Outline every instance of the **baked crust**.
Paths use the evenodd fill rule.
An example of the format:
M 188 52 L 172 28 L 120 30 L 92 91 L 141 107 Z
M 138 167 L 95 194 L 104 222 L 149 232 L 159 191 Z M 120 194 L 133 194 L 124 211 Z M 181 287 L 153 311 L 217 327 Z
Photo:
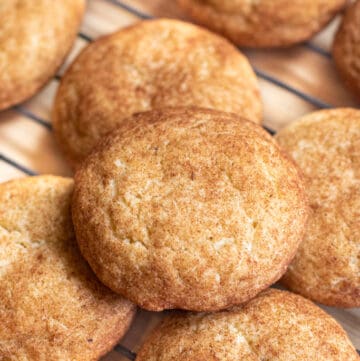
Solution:
M 0 7 L 0 22 L 1 26 L 0 37 L 0 110 L 6 109 L 31 97 L 55 74 L 73 45 L 84 11 L 85 5 L 85 0 L 64 0 L 60 1 L 44 0 L 2 0 Z
M 82 361 L 97 360 L 114 346 L 126 331 L 135 313 L 135 306 L 117 295 L 100 283 L 82 257 L 76 244 L 71 218 L 70 205 L 73 183 L 72 179 L 50 176 L 39 176 L 11 181 L 0 185 L 0 360 L 40 361 L 45 360 L 71 360 Z
M 272 289 L 264 292 L 242 307 L 236 307 L 226 311 L 212 314 L 171 314 L 152 332 L 139 351 L 136 361 L 188 361 L 192 360 L 229 361 L 237 360 L 252 361 L 268 360 L 287 361 L 297 360 L 310 361 L 358 361 L 359 357 L 343 329 L 333 318 L 309 301 L 292 293 Z
M 75 168 L 94 147 L 100 138 L 120 124 L 123 120 L 134 113 L 159 108 L 173 106 L 199 106 L 237 113 L 260 124 L 262 116 L 262 106 L 256 77 L 247 59 L 228 41 L 197 26 L 176 20 L 161 19 L 159 20 L 143 21 L 97 40 L 85 48 L 65 74 L 61 82 L 55 101 L 52 118 L 56 137 L 60 146 L 71 165 Z
M 193 18 L 199 23 L 226 36 L 237 45 L 251 47 L 285 47 L 307 40 L 322 29 L 345 5 L 346 0 L 250 0 L 178 0 L 179 5 Z
M 360 110 L 346 108 L 319 111 L 308 115 L 279 132 L 276 137 L 280 144 L 296 162 L 305 175 L 305 187 L 310 203 L 311 211 L 305 237 L 295 258 L 284 277 L 283 281 L 290 289 L 316 301 L 327 305 L 341 307 L 360 307 L 360 301 L 360 188 Z
M 333 57 L 338 71 L 343 80 L 359 101 L 360 99 L 360 1 L 356 1 L 349 7 L 344 16 L 343 20 L 335 37 L 333 45 Z
M 258 125 L 232 114 L 196 108 L 174 108 L 141 113 L 128 119 L 100 143 L 96 150 L 85 161 L 76 173 L 73 203 L 73 218 L 80 249 L 99 278 L 109 287 L 146 309 L 158 311 L 173 308 L 214 311 L 247 301 L 280 277 L 293 257 L 302 238 L 307 216 L 307 209 L 304 193 L 297 169 L 268 134 Z

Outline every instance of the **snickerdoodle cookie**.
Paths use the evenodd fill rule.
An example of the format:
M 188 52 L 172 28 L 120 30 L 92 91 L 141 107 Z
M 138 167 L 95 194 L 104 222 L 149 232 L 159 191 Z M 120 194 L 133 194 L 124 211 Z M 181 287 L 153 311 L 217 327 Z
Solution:
M 360 307 L 360 111 L 348 108 L 339 109 L 319 111 L 308 115 L 284 129 L 277 135 L 277 140 L 296 162 L 304 174 L 306 189 L 310 203 L 311 211 L 305 237 L 294 260 L 283 279 L 284 283 L 291 289 L 309 298 L 327 305 L 343 307 Z
M 201 24 L 221 33 L 240 46 L 259 47 L 280 47 L 289 46 L 307 40 L 324 27 L 345 4 L 347 0 L 241 0 L 177 0 L 188 14 Z
M 229 360 L 256 361 L 265 360 L 288 361 L 356 361 L 360 359 L 342 327 L 331 317 L 311 302 L 297 295 L 288 292 L 275 290 L 268 290 L 241 307 L 235 307 L 227 311 L 211 314 L 177 314 L 168 316 L 163 321 L 152 333 L 145 342 L 137 356 L 136 361 L 163 361 L 218 360 L 225 361 Z
M 333 57 L 336 65 L 341 77 L 343 78 L 347 85 L 354 93 L 360 101 L 360 1 L 356 1 L 353 5 L 349 7 L 343 19 L 343 21 L 336 35 L 333 46 Z
M 199 106 L 237 113 L 256 122 L 261 122 L 262 107 L 256 77 L 247 59 L 226 40 L 194 25 L 175 20 L 160 19 L 140 22 L 111 35 L 102 38 L 89 45 L 78 57 L 62 79 L 55 102 L 53 112 L 53 119 L 56 137 L 66 157 L 73 166 L 77 166 L 93 148 L 100 138 L 120 124 L 124 119 L 134 113 L 169 106 Z
M 64 60 L 73 43 L 84 12 L 85 0 L 64 0 L 60 1 L 46 0 L 0 0 L 0 111 L 25 100 L 33 95 L 53 76 Z
M 96 360 L 110 349 L 125 332 L 135 312 L 134 306 L 101 284 L 82 257 L 77 247 L 71 221 L 70 205 L 73 183 L 71 179 L 49 176 L 42 176 L 11 181 L 0 185 L 0 359 L 32 361 L 49 360 L 70 360 L 83 361 Z
M 195 310 L 218 310 L 246 301 L 277 280 L 284 272 L 294 255 L 303 236 L 307 212 L 302 185 L 296 167 L 280 149 L 275 141 L 261 127 L 234 114 L 196 108 L 174 108 L 141 113 L 130 118 L 100 143 L 96 150 L 83 163 L 76 174 L 73 204 L 73 218 L 80 249 L 99 278 L 109 287 L 146 309 L 157 310 L 176 308 Z

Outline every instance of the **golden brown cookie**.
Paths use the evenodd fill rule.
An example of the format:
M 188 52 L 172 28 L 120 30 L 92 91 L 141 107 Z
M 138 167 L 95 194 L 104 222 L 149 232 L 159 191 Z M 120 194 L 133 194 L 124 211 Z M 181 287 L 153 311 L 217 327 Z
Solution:
M 0 111 L 27 99 L 33 95 L 53 76 L 64 60 L 73 43 L 84 12 L 85 0 L 63 0 L 59 1 L 47 0 L 1 0 L 0 7 Z
M 136 361 L 218 361 L 232 361 L 236 360 L 247 361 L 273 360 L 280 361 L 359 361 L 360 359 L 342 327 L 331 317 L 311 302 L 299 296 L 285 291 L 273 290 L 268 290 L 241 307 L 235 307 L 227 311 L 211 314 L 173 314 L 169 316 L 153 331 L 140 349 Z
M 292 259 L 302 238 L 307 214 L 303 190 L 296 167 L 282 152 L 274 140 L 261 127 L 234 114 L 197 108 L 174 108 L 141 113 L 130 118 L 101 142 L 96 151 L 86 159 L 76 174 L 73 204 L 73 218 L 80 249 L 99 278 L 109 287 L 148 310 L 159 310 L 175 308 L 194 310 L 218 310 L 246 301 L 274 282 L 281 276 Z
M 277 138 L 280 144 L 292 157 L 304 173 L 306 184 L 306 188 L 311 208 L 311 212 L 304 241 L 301 245 L 297 254 L 284 277 L 283 281 L 290 289 L 316 301 L 328 305 L 342 307 L 360 307 L 360 157 L 360 111 L 355 109 L 339 109 L 319 111 L 308 115 L 279 132 Z
M 70 163 L 74 166 L 78 165 L 93 148 L 100 138 L 121 123 L 123 119 L 137 112 L 171 106 L 199 106 L 237 113 L 256 122 L 261 122 L 262 108 L 256 77 L 247 59 L 226 40 L 199 27 L 175 20 L 160 19 L 162 20 L 143 21 L 96 41 L 88 46 L 78 57 L 62 79 L 54 105 L 53 116 L 55 134 L 61 147 Z
M 360 99 L 360 1 L 356 1 L 353 5 L 348 8 L 334 40 L 333 47 L 333 56 L 337 69 L 349 88 L 351 89 L 358 99 Z
M 203 25 L 226 36 L 236 44 L 249 47 L 284 47 L 305 41 L 321 30 L 339 11 L 347 1 L 345 0 L 250 0 L 178 0 L 178 2 L 186 12 L 198 22 Z
M 73 180 L 51 176 L 42 176 L 11 181 L 0 185 L 0 359 L 36 361 L 47 360 L 70 360 L 83 361 L 96 360 L 111 349 L 128 328 L 135 311 L 134 305 L 115 294 L 99 282 L 81 255 L 76 245 L 70 213 L 70 202 L 73 189 Z

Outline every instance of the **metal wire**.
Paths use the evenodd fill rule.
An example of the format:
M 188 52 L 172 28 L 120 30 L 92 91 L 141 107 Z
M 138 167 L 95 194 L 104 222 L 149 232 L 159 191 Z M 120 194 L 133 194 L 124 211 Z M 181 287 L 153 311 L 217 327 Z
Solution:
M 24 108 L 23 106 L 17 105 L 18 106 L 14 106 L 13 109 L 36 123 L 41 125 L 50 130 L 52 129 L 52 126 L 49 122 L 34 114 L 30 111 Z
M 265 125 L 262 125 L 263 128 L 271 135 L 275 135 L 276 133 L 276 131 L 272 129 Z
M 93 39 L 89 36 L 82 32 L 79 32 L 78 35 L 79 37 L 86 41 L 91 42 Z
M 308 42 L 304 44 L 307 48 L 314 52 L 318 53 L 320 55 L 325 57 L 329 59 L 332 59 L 332 57 L 331 53 L 314 44 L 315 43 Z
M 24 173 L 31 176 L 37 175 L 38 174 L 34 171 L 20 164 L 1 153 L 0 154 L 0 159 L 8 164 Z
M 114 349 L 115 351 L 121 354 L 130 360 L 134 361 L 136 358 L 136 353 L 133 352 L 124 346 L 120 344 L 118 344 Z
M 335 107 L 311 95 L 305 93 L 293 87 L 274 77 L 268 74 L 263 71 L 256 68 L 254 68 L 255 73 L 260 77 L 296 95 L 300 98 L 304 100 L 321 109 L 327 109 Z

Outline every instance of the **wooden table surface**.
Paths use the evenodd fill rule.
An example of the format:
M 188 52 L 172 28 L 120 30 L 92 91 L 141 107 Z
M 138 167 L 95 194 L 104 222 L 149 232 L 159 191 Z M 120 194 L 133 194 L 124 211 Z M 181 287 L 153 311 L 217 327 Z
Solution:
M 330 52 L 332 39 L 340 19 L 336 19 L 327 28 L 308 43 L 284 50 L 243 50 L 249 58 L 258 75 L 264 104 L 264 124 L 272 129 L 277 130 L 302 115 L 320 108 L 327 107 L 359 106 L 340 81 L 334 68 Z M 59 82 L 55 77 L 44 89 L 29 101 L 0 114 L 0 181 L 26 176 L 26 172 L 45 174 L 72 175 L 54 141 L 51 129 L 50 113 L 54 96 Z M 85 17 L 73 49 L 65 65 L 59 73 L 60 76 L 66 67 L 83 47 L 90 41 L 147 17 L 173 17 L 186 19 L 185 15 L 178 8 L 175 1 L 163 0 L 89 0 Z M 163 315 L 140 311 L 132 327 L 121 343 L 129 349 L 136 351 L 147 333 Z M 360 349 L 360 309 L 344 310 L 326 307 L 327 311 L 334 315 L 347 331 L 355 346 Z M 113 351 L 104 360 L 127 360 L 120 353 Z

